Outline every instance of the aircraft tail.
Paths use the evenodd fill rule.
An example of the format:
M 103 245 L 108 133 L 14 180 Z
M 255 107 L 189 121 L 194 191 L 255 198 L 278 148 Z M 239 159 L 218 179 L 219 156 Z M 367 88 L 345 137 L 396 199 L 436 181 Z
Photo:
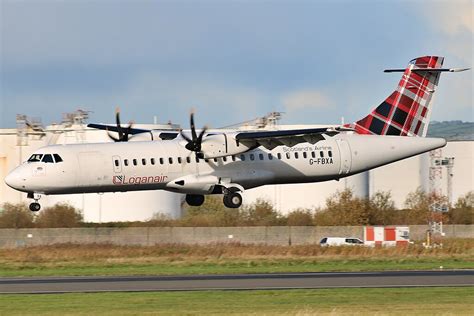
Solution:
M 425 56 L 411 60 L 406 69 L 389 69 L 384 72 L 403 72 L 402 77 L 395 91 L 388 97 L 366 117 L 352 124 L 345 126 L 352 128 L 359 134 L 391 135 L 404 136 L 418 136 L 425 137 L 427 133 L 431 111 L 431 103 L 433 94 L 438 84 L 441 72 L 455 72 L 461 70 L 455 69 L 445 69 L 441 68 L 443 63 L 444 57 L 431 56 Z

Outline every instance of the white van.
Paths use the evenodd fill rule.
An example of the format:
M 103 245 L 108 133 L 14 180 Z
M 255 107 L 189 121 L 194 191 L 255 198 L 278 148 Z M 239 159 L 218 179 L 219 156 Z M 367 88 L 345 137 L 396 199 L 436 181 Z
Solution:
M 364 245 L 364 242 L 358 238 L 352 237 L 323 237 L 320 242 L 320 246 L 349 246 L 360 245 Z

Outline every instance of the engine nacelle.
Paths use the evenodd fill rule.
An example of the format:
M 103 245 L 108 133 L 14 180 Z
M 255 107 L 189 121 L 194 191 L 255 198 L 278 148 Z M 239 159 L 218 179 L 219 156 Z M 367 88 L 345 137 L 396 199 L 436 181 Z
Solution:
M 205 158 L 216 158 L 243 153 L 251 149 L 252 148 L 236 141 L 235 137 L 236 133 L 223 133 L 215 134 L 211 133 L 203 138 L 201 147 L 201 151 Z

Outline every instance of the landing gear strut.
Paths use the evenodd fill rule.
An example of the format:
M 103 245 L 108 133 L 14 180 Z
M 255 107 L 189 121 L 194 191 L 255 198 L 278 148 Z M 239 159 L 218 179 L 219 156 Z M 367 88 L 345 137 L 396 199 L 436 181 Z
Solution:
M 38 202 L 41 197 L 41 195 L 32 193 L 28 193 L 27 197 L 32 199 L 35 201 L 29 205 L 29 207 L 30 211 L 34 212 L 38 212 L 41 208 L 41 206 Z
M 188 194 L 186 196 L 186 201 L 188 205 L 193 206 L 201 206 L 204 202 L 205 198 L 204 195 L 200 195 Z
M 235 192 L 229 192 L 226 194 L 224 194 L 223 202 L 226 207 L 231 208 L 237 208 L 241 206 L 242 204 L 242 197 L 239 193 Z

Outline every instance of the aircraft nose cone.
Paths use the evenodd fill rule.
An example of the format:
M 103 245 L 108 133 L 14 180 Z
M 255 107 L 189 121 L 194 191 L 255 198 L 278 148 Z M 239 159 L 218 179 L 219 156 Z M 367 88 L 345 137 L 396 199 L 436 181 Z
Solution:
M 22 183 L 23 182 L 18 171 L 19 170 L 14 170 L 8 174 L 5 178 L 4 180 L 7 185 L 14 189 L 21 189 Z

